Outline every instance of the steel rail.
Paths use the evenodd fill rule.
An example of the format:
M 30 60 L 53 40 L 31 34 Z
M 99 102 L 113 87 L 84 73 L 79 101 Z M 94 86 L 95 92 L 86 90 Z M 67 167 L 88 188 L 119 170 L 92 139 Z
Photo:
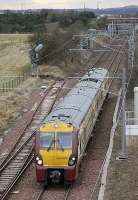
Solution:
M 121 48 L 119 48 L 117 52 L 116 50 L 114 51 L 113 51 L 111 56 L 112 56 L 110 63 L 108 66 L 110 66 L 107 68 L 111 68 L 114 63 L 115 60 L 119 53 Z M 70 196 L 73 185 L 71 185 L 65 192 L 63 199 L 66 200 L 68 200 Z M 37 200 L 41 200 L 42 199 L 44 194 L 45 194 L 45 190 L 42 190 L 37 198 Z M 96 62 L 95 63 L 95 64 L 99 62 L 100 61 L 99 57 Z M 105 55 L 102 55 L 102 59 L 103 57 Z
M 20 148 L 15 151 L 13 155 L 11 154 L 10 158 L 5 162 L 4 166 L 2 166 L 0 173 L 0 199 L 3 200 L 5 199 L 11 189 L 20 177 L 25 170 L 27 165 L 28 167 L 33 158 L 31 159 L 29 159 L 32 154 L 33 144 L 33 139 L 34 131 L 27 139 L 23 144 L 21 144 Z M 51 93 L 55 95 L 50 106 L 47 111 L 47 115 L 50 112 L 58 96 L 59 92 L 65 83 L 65 80 L 64 82 L 62 81 L 59 85 L 58 87 L 52 87 L 52 88 L 49 92 L 53 89 L 53 93 Z M 42 120 L 38 121 L 41 122 L 41 121 Z M 48 96 L 48 93 L 47 94 Z M 51 96 L 52 98 L 52 95 Z M 38 127 L 38 124 L 37 125 Z
M 92 200 L 94 196 L 96 190 L 101 177 L 102 172 L 105 161 L 106 155 L 105 158 L 104 158 L 101 166 L 99 172 L 98 176 L 96 180 L 96 182 L 94 186 L 94 187 L 91 188 L 91 194 L 89 200 Z M 114 73 L 115 75 L 120 65 L 121 61 L 121 57 L 120 55 L 118 61 L 117 66 L 114 71 Z M 124 46 L 123 46 L 119 49 L 118 54 L 119 54 L 123 47 L 124 49 Z M 110 85 L 111 87 L 112 81 L 115 79 L 112 79 L 110 83 Z M 109 88 L 110 90 L 110 86 Z M 125 43 L 124 44 L 125 46 Z M 114 62 L 113 63 L 114 65 Z
M 13 182 L 12 180 L 11 185 L 10 183 L 6 189 L 5 189 L 3 194 L 2 197 L 0 195 L 0 199 L 3 200 L 7 195 L 13 186 L 17 181 L 20 177 L 21 175 L 25 170 L 26 169 L 25 166 L 28 166 L 30 162 L 27 163 L 28 158 L 29 158 L 32 151 L 32 148 L 27 154 L 27 159 L 26 159 L 24 164 L 22 168 L 23 169 L 18 170 L 17 176 L 15 176 Z M 5 163 L 5 168 L 4 166 L 0 169 L 0 173 L 2 173 L 4 169 L 5 169 L 8 164 L 8 162 L 12 161 L 12 159 L 16 157 L 19 153 L 19 152 L 23 150 L 25 146 L 29 143 L 32 138 L 34 133 L 33 133 L 30 138 L 27 139 L 21 147 L 21 148 L 16 151 L 13 157 L 12 155 L 9 160 L 7 160 L 9 161 Z M 65 196 L 65 200 L 67 200 L 70 193 L 71 189 L 69 188 L 66 193 Z M 117 52 L 117 55 L 114 56 L 110 66 L 111 67 L 114 62 L 115 59 L 118 54 Z M 32 142 L 30 146 L 32 147 Z M 29 153 L 30 151 L 30 155 Z M 99 59 L 98 60 L 99 62 Z
M 12 184 L 9 184 L 7 188 L 3 193 L 4 194 L 0 195 L 0 200 L 4 200 L 6 198 L 13 187 L 17 182 L 22 175 L 28 167 L 32 162 L 34 157 L 30 154 L 29 153 L 27 160 L 26 158 L 26 162 L 24 164 L 23 168 L 18 172 L 17 176 L 15 176 L 14 180 L 10 183 Z
M 43 188 L 38 195 L 37 199 L 35 200 L 41 200 L 45 191 L 45 188 Z
M 36 109 L 35 112 L 33 112 L 31 120 L 27 121 L 27 123 L 26 123 L 24 128 L 23 126 L 22 133 L 18 139 L 16 143 L 13 147 L 10 153 L 8 154 L 0 165 L 0 174 L 1 172 L 8 163 L 13 155 L 16 154 L 19 149 L 17 151 L 16 149 L 20 144 L 22 138 L 23 140 L 24 134 L 24 133 L 30 124 L 33 118 L 42 102 L 40 102 L 40 103 Z M 45 99 L 45 97 L 49 92 L 52 88 L 54 86 L 55 82 L 51 85 L 53 86 L 51 86 L 47 89 L 45 94 L 44 97 Z M 32 136 L 28 137 L 28 140 L 30 137 Z M 43 99 L 42 100 L 43 102 Z M 24 145 L 24 142 L 23 143 Z
M 65 193 L 64 200 L 68 200 L 70 194 L 73 187 L 73 184 L 71 184 L 68 188 L 66 192 Z
M 116 73 L 119 67 L 121 62 L 122 54 L 121 55 L 120 54 L 120 52 L 124 46 L 122 45 L 118 50 L 118 51 L 113 52 L 112 56 L 113 54 L 113 56 L 111 61 L 109 65 L 108 64 L 108 69 L 110 69 L 113 65 L 115 62 L 117 56 L 119 55 L 118 62 L 117 61 L 117 66 L 113 72 L 113 74 L 117 74 Z M 100 179 L 102 170 L 103 164 L 102 165 L 99 172 L 98 177 L 95 184 L 93 189 L 91 189 L 92 193 L 90 197 L 91 200 L 93 196 L 97 187 L 97 185 Z M 67 191 L 65 195 L 64 200 L 68 200 L 73 186 L 71 186 Z M 110 82 L 110 83 L 109 90 L 110 88 L 110 87 L 114 78 L 112 78 Z M 124 45 L 126 44 L 124 43 L 123 43 Z
M 69 187 L 65 189 L 65 193 L 62 195 L 64 195 L 63 198 L 65 200 L 67 200 L 72 189 L 73 185 L 71 184 L 72 185 L 68 186 Z M 44 194 L 47 192 L 49 192 L 44 188 L 43 188 L 38 195 L 36 199 L 37 200 L 41 200 L 42 199 Z M 63 188 L 63 190 L 64 190 L 64 189 Z

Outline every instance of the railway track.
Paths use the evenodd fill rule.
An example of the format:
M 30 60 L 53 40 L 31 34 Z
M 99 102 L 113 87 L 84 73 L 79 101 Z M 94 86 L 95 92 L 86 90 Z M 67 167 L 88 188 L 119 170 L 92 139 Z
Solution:
M 100 180 L 103 164 L 107 149 L 109 138 L 110 130 L 112 126 L 112 114 L 114 111 L 114 107 L 116 102 L 116 98 L 115 96 L 111 94 L 111 101 L 110 99 L 108 104 L 107 101 L 102 108 L 107 112 L 105 112 L 100 116 L 99 121 L 102 123 L 97 123 L 95 133 L 87 148 L 87 154 L 84 158 L 84 162 L 81 170 L 83 171 L 74 185 L 74 186 L 67 196 L 66 200 L 74 200 L 72 199 L 78 200 L 82 199 L 93 200 L 97 200 L 98 198 L 98 188 L 100 184 Z M 111 71 L 111 76 L 115 76 L 119 69 L 120 64 L 122 60 L 122 55 L 123 54 L 119 55 L 119 51 L 123 50 L 120 47 L 117 53 L 114 52 L 114 55 L 111 60 L 110 64 L 113 69 L 114 67 L 114 71 Z M 110 88 L 112 87 L 112 83 L 115 79 L 111 79 Z M 108 126 L 104 125 L 105 121 L 107 122 L 108 120 Z M 118 54 L 118 59 L 115 59 L 114 56 L 116 57 Z
M 106 148 L 108 145 L 108 135 L 105 134 L 105 129 L 102 136 L 100 136 L 96 142 L 96 138 L 94 139 L 95 141 L 94 147 L 92 147 L 93 143 L 93 141 L 89 148 L 91 149 L 89 151 L 91 152 L 89 156 L 93 155 L 93 159 L 90 162 L 89 170 L 91 169 L 93 174 L 92 175 L 94 179 L 95 180 L 91 180 L 92 182 L 89 181 L 89 177 L 88 176 L 88 181 L 89 185 L 87 185 L 88 189 L 86 196 L 85 197 L 82 193 L 79 197 L 79 193 L 78 188 L 81 187 L 83 188 L 83 184 L 82 185 L 81 180 L 82 176 L 74 185 L 74 187 L 72 186 L 67 189 L 67 190 L 63 188 L 57 189 L 53 188 L 51 189 L 47 188 L 47 190 L 42 190 L 39 195 L 37 199 L 38 200 L 52 200 L 56 199 L 65 200 L 71 200 L 76 199 L 80 200 L 81 199 L 96 200 L 95 195 L 99 182 L 102 170 L 104 156 L 106 153 Z M 119 68 L 120 64 L 122 60 L 122 54 L 120 54 L 120 50 L 121 52 L 123 47 L 124 48 L 125 43 L 123 42 L 121 47 L 118 48 L 113 51 L 111 56 L 109 60 L 108 61 L 108 66 L 106 62 L 104 65 L 110 72 L 111 77 L 112 77 L 115 76 Z M 103 138 L 103 134 L 105 139 L 104 143 L 102 138 L 102 146 L 99 147 L 99 145 L 101 141 L 101 137 Z M 110 85 L 111 88 L 112 83 L 114 80 L 115 79 L 111 78 Z M 112 110 L 110 114 L 110 119 L 113 112 L 113 108 L 109 110 Z M 98 160 L 96 157 L 97 154 L 101 156 L 100 157 Z M 112 120 L 109 121 L 111 121 L 110 125 L 112 126 Z M 110 132 L 110 128 L 112 127 L 109 127 L 109 134 Z M 87 184 L 87 179 L 86 181 L 84 184 Z M 113 104 L 115 105 L 115 99 Z M 111 70 L 111 67 L 112 68 L 114 69 Z M 80 192 L 81 194 L 81 190 L 80 188 Z M 100 158 L 100 162 L 99 160 Z
M 56 186 L 59 187 L 55 189 L 53 188 L 49 189 L 49 190 L 45 188 L 42 189 L 39 193 L 36 199 L 37 200 L 45 200 L 43 199 L 47 200 L 56 199 L 64 200 L 68 200 L 68 198 L 71 192 L 73 185 L 68 186 L 70 187 L 64 188 L 64 189 L 59 186 L 60 187 Z M 55 196 L 54 193 L 59 192 L 60 189 L 60 193 L 59 198 L 56 194 Z
M 8 156 L 5 159 L 0 166 L 0 199 L 3 200 L 7 195 L 16 182 L 20 177 L 30 163 L 32 162 L 33 158 L 32 154 L 33 146 L 34 139 L 33 138 L 35 129 L 40 126 L 41 122 L 44 118 L 51 110 L 61 89 L 65 83 L 64 81 L 60 81 L 53 84 L 45 93 L 42 93 L 43 97 L 42 102 L 38 105 L 34 104 L 34 105 L 31 109 L 31 111 L 37 111 L 34 116 L 32 114 L 32 119 L 28 126 L 28 123 L 25 129 L 24 127 L 23 133 Z
M 57 96 L 57 94 L 59 90 L 59 88 L 61 88 L 63 84 L 63 81 L 60 86 L 53 87 L 53 89 L 49 90 L 46 96 L 49 96 L 49 98 L 45 98 L 45 103 L 42 103 L 41 107 L 41 111 L 38 111 L 30 125 L 30 126 L 26 128 L 24 133 L 23 135 L 15 146 L 16 146 L 10 154 L 4 161 L 0 167 L 0 198 L 1 200 L 5 199 L 5 198 L 11 189 L 20 177 L 26 168 L 32 161 L 33 157 L 31 157 L 33 144 L 33 134 L 34 130 L 38 127 L 43 119 L 48 113 L 51 109 L 54 103 L 53 103 Z M 119 53 L 119 50 L 121 50 L 121 46 L 118 50 L 113 51 L 112 55 L 108 64 L 103 64 L 108 68 L 112 67 L 115 62 L 115 60 Z M 70 199 L 72 188 L 70 188 L 67 190 L 63 189 L 61 193 L 62 193 L 62 197 L 58 199 L 61 199 L 66 200 Z M 45 195 L 45 191 L 41 191 L 39 196 L 37 200 L 39 200 L 43 199 L 43 195 Z M 49 107 L 45 107 L 50 98 L 51 97 L 53 98 Z M 46 191 L 46 195 L 47 197 L 47 192 L 50 194 L 48 196 L 53 195 L 53 191 L 48 191 Z M 121 58 L 118 58 L 118 64 L 115 71 L 117 71 L 120 61 Z M 94 64 L 99 63 L 99 59 L 98 61 Z M 35 106 L 34 104 L 34 108 L 35 110 Z M 57 193 L 57 192 L 58 191 L 54 192 Z M 44 198 L 47 199 L 49 198 Z

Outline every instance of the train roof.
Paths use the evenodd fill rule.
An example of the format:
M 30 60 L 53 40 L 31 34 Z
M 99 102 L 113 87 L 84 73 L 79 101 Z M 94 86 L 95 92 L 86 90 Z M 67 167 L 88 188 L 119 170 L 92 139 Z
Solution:
M 51 122 L 56 121 L 63 121 L 67 123 L 71 123 L 74 127 L 79 128 L 81 124 L 84 117 L 88 111 L 90 106 L 92 103 L 97 92 L 100 88 L 102 83 L 107 75 L 108 72 L 107 69 L 101 68 L 92 68 L 89 72 L 82 77 L 79 81 L 69 92 L 64 98 L 60 99 L 58 104 L 54 107 L 50 114 L 46 117 L 43 123 Z

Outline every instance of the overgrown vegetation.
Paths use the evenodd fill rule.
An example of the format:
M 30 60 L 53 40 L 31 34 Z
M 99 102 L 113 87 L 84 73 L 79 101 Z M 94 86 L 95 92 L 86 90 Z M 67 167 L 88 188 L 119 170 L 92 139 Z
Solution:
M 29 14 L 19 13 L 13 13 L 9 11 L 8 10 L 5 14 L 1 14 L 0 17 L 0 33 L 13 33 L 17 32 L 21 33 L 25 33 L 37 31 L 38 29 L 40 30 L 45 29 L 45 21 L 47 17 L 48 13 L 42 10 L 40 13 Z
M 91 18 L 95 18 L 95 14 L 92 12 L 83 12 L 73 11 L 75 10 L 61 12 L 50 10 L 46 10 L 44 9 L 38 12 L 26 13 L 14 13 L 10 11 L 5 12 L 5 14 L 1 14 L 0 17 L 0 33 L 14 33 L 16 32 L 21 33 L 36 32 L 41 31 L 39 32 L 46 31 L 46 23 L 53 22 L 59 22 L 59 23 L 61 27 L 65 27 L 70 25 L 74 23 L 78 20 L 80 20 L 85 24 L 87 24 L 89 19 Z
M 104 29 L 108 23 L 108 21 L 107 17 L 101 17 L 103 18 L 99 18 L 97 21 L 97 25 L 96 23 L 97 29 Z
M 80 28 L 79 31 L 74 29 L 78 26 L 80 26 L 82 30 L 86 29 L 87 31 L 89 23 L 89 22 L 93 20 L 94 17 L 95 19 L 95 14 L 92 12 L 82 12 L 82 13 L 74 11 L 69 11 L 67 12 L 63 12 L 61 16 L 61 13 L 50 13 L 48 16 L 48 20 L 49 20 L 53 22 L 59 21 L 58 26 L 55 30 L 51 32 L 47 31 L 41 31 L 35 32 L 35 33 L 31 38 L 30 40 L 32 44 L 32 46 L 34 46 L 39 43 L 42 43 L 44 46 L 42 53 L 40 57 L 41 61 L 40 61 L 42 65 L 42 63 L 46 63 L 49 61 L 53 61 L 53 57 L 55 61 L 60 60 L 60 62 L 64 62 L 66 66 L 67 51 L 65 50 L 72 47 L 73 43 L 75 44 L 75 41 L 72 41 L 72 38 L 73 34 L 76 34 L 80 32 Z

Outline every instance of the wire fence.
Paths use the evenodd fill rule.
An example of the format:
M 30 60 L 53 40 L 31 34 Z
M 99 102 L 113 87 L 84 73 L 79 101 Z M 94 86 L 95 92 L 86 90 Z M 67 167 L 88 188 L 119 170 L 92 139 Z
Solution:
M 32 71 L 30 68 L 29 70 L 21 72 L 18 76 L 4 76 L 0 77 L 0 93 L 4 93 L 9 92 L 16 88 L 27 79 L 32 76 Z

